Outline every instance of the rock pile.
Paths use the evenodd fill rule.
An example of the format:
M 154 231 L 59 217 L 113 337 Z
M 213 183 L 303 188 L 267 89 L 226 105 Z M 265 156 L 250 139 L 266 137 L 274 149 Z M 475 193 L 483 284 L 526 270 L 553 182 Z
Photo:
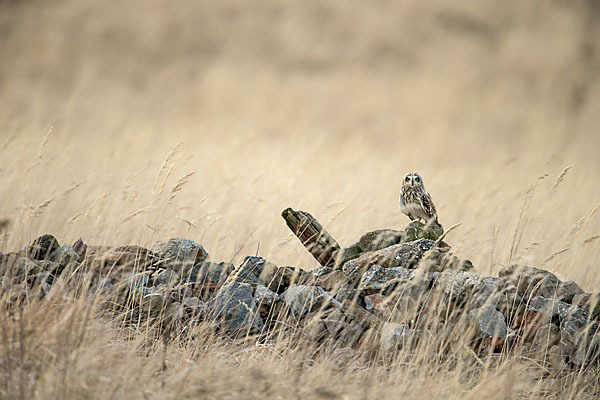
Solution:
M 33 298 L 52 296 L 54 291 L 68 290 L 70 285 L 86 283 L 88 295 L 102 298 L 104 310 L 125 316 L 133 328 L 144 322 L 160 328 L 175 327 L 182 333 L 201 323 L 207 323 L 218 332 L 233 338 L 250 337 L 265 341 L 296 335 L 312 343 L 381 354 L 385 357 L 394 357 L 403 350 L 432 344 L 448 351 L 454 342 L 465 344 L 480 355 L 521 351 L 539 359 L 550 370 L 562 371 L 598 364 L 600 351 L 599 319 L 600 315 L 600 293 L 585 293 L 575 282 L 562 282 L 551 272 L 526 266 L 510 266 L 501 270 L 497 278 L 476 274 L 472 264 L 455 256 L 450 246 L 440 240 L 441 228 L 428 228 L 413 222 L 404 231 L 382 230 L 367 233 L 351 246 L 343 250 L 331 239 L 321 248 L 332 252 L 330 257 L 320 257 L 325 265 L 311 271 L 296 267 L 275 265 L 260 257 L 246 257 L 239 266 L 208 261 L 208 253 L 201 245 L 186 239 L 177 238 L 157 243 L 150 249 L 134 246 L 109 247 L 87 246 L 80 240 L 72 245 L 59 243 L 52 235 L 43 235 L 22 251 L 0 255 L 0 290 L 12 309 Z

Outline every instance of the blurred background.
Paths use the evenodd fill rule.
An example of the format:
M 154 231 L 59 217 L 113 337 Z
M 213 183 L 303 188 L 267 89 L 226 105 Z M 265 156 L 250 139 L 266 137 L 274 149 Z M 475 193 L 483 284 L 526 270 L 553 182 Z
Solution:
M 82 238 L 89 244 L 140 244 L 149 247 L 157 239 L 181 236 L 203 243 L 214 261 L 234 260 L 256 252 L 280 265 L 316 266 L 280 217 L 281 210 L 289 206 L 311 212 L 343 246 L 352 244 L 362 233 L 379 228 L 402 229 L 409 221 L 397 207 L 402 175 L 419 171 L 437 206 L 442 225 L 462 224 L 446 238 L 460 257 L 471 259 L 479 272 L 493 273 L 502 265 L 518 262 L 553 270 L 563 279 L 575 279 L 587 290 L 599 290 L 600 178 L 600 4 L 597 0 L 413 1 L 304 1 L 90 0 L 0 0 L 0 217 L 10 219 L 11 225 L 1 233 L 0 251 L 14 251 L 42 233 L 54 233 L 62 243 Z

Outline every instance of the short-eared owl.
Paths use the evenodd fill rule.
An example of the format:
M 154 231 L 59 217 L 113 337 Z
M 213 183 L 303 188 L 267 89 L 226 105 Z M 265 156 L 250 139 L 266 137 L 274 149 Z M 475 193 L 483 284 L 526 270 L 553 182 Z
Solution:
M 422 179 L 418 173 L 409 173 L 404 176 L 400 196 L 400 207 L 402 212 L 408 216 L 411 220 L 423 220 L 424 223 L 428 223 L 432 221 L 439 225 L 437 212 L 430 195 L 425 188 Z

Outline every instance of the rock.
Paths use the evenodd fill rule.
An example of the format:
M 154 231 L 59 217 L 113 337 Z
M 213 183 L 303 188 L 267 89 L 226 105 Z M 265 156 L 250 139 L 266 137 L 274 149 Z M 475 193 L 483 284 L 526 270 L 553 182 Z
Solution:
M 435 241 L 444 233 L 442 226 L 434 222 L 433 222 L 427 226 L 422 223 L 417 221 L 413 221 L 405 228 L 404 233 L 406 241 L 411 241 L 419 239 L 427 239 Z
M 188 283 L 192 283 L 195 289 L 217 289 L 224 284 L 228 277 L 235 269 L 234 265 L 227 263 L 220 263 L 204 262 L 193 266 L 186 278 Z
M 562 301 L 568 303 L 572 303 L 574 297 L 584 294 L 584 292 L 578 284 L 573 281 L 566 282 L 560 282 L 556 294 L 557 298 Z
M 227 278 L 226 283 L 232 282 L 233 281 L 241 283 L 249 284 L 253 288 L 255 288 L 263 283 L 257 278 L 261 273 L 266 262 L 263 258 L 250 256 L 245 258 L 241 265 L 234 270 Z
M 402 242 L 404 236 L 404 232 L 390 229 L 382 229 L 366 233 L 360 238 L 358 243 L 363 252 L 367 252 L 379 250 Z
M 169 259 L 173 261 L 178 261 L 192 266 L 207 260 L 208 254 L 204 248 L 199 244 L 190 240 L 182 238 L 173 238 L 155 243 L 151 249 L 151 252 L 157 256 L 164 259 Z
M 391 267 L 400 266 L 409 269 L 413 269 L 417 267 L 418 263 L 426 251 L 430 250 L 434 245 L 434 241 L 427 239 L 418 239 L 418 240 L 408 243 L 398 245 L 394 252 L 394 260 L 397 265 L 388 265 Z
M 172 270 L 168 268 L 164 269 L 160 269 L 153 273 L 150 277 L 152 286 L 165 285 L 163 286 L 173 287 L 179 282 L 180 278 L 178 274 Z
M 449 248 L 435 247 L 425 253 L 425 254 L 419 263 L 418 268 L 430 272 L 441 272 L 448 269 L 466 271 L 472 271 L 474 268 L 470 260 L 462 260 L 450 253 Z
M 250 285 L 235 281 L 231 281 L 219 289 L 210 301 L 207 309 L 209 317 L 215 321 L 220 330 L 235 337 L 244 336 L 251 333 L 260 332 L 264 325 L 253 298 L 252 289 Z
M 260 281 L 266 286 L 268 286 L 268 283 L 272 281 L 277 273 L 278 269 L 278 266 L 273 263 L 266 261 L 263 266 L 261 273 L 257 276 L 259 280 Z
M 342 267 L 342 271 L 345 275 L 347 281 L 350 285 L 355 286 L 359 283 L 363 273 L 362 269 L 359 264 L 359 258 L 355 258 L 345 263 Z
M 364 272 L 374 265 L 378 265 L 384 268 L 389 268 L 402 267 L 408 269 L 414 269 L 417 265 L 424 253 L 433 247 L 434 242 L 427 239 L 421 239 L 408 243 L 394 245 L 377 251 L 363 253 L 360 257 L 346 262 L 342 267 L 342 271 L 347 275 L 348 279 L 351 284 L 358 284 Z
M 438 274 L 433 283 L 434 287 L 446 296 L 444 301 L 451 301 L 461 303 L 465 302 L 465 291 L 467 279 L 471 278 L 472 273 L 461 271 L 447 270 Z
M 287 266 L 283 266 L 278 268 L 271 281 L 267 282 L 264 282 L 267 287 L 274 292 L 280 294 L 284 292 L 291 285 L 295 283 L 302 283 L 306 279 L 307 273 L 300 268 Z
M 545 351 L 550 348 L 558 344 L 559 344 L 561 338 L 560 333 L 559 327 L 551 323 L 548 323 L 538 328 L 533 339 L 533 343 L 539 351 Z
M 373 294 L 364 297 L 366 310 L 371 311 L 373 310 L 386 312 L 389 309 L 385 303 L 385 297 L 378 293 Z
M 182 310 L 190 316 L 196 321 L 204 319 L 205 315 L 207 311 L 208 305 L 207 303 L 200 300 L 199 298 L 195 297 L 188 296 L 183 298 L 181 302 Z
M 132 301 L 142 315 L 152 318 L 158 318 L 165 315 L 164 314 L 172 302 L 169 289 L 165 287 L 157 287 L 149 288 L 142 285 L 138 285 L 134 283 L 131 289 L 131 295 L 124 298 L 127 301 Z M 129 287 L 126 283 L 124 287 Z M 125 302 L 123 305 L 127 305 Z
M 359 284 L 358 289 L 367 294 L 370 294 L 383 291 L 390 285 L 398 281 L 410 279 L 413 271 L 400 267 L 383 268 L 381 265 L 374 265 L 370 267 L 368 271 L 364 273 Z
M 344 313 L 340 310 L 336 308 L 325 312 L 325 317 L 324 315 L 323 321 L 328 332 L 332 335 L 337 335 L 338 332 L 346 326 L 346 317 Z
M 254 301 L 257 305 L 260 314 L 263 319 L 267 317 L 271 311 L 274 303 L 279 300 L 279 295 L 269 289 L 263 285 L 258 285 L 255 290 L 254 295 Z
M 144 270 L 156 260 L 153 254 L 148 250 L 139 246 L 121 246 L 117 247 L 97 246 L 87 246 L 86 251 L 86 263 L 89 265 L 96 265 L 102 269 L 112 269 L 119 265 L 119 269 L 128 268 L 139 271 Z
M 75 242 L 73 243 L 72 247 L 75 252 L 79 255 L 79 260 L 82 261 L 85 257 L 87 249 L 88 246 L 83 242 L 82 238 L 80 238 Z
M 356 258 L 364 252 L 358 242 L 347 248 L 337 250 L 333 252 L 333 256 L 335 260 L 335 266 L 341 266 L 348 261 Z
M 407 325 L 395 323 L 387 322 L 383 324 L 381 329 L 380 344 L 385 356 L 390 357 L 398 350 L 407 345 L 414 345 L 420 332 L 409 328 Z
M 596 292 L 597 293 L 583 293 L 575 295 L 572 300 L 572 304 L 580 307 L 586 310 L 589 314 L 592 319 L 600 319 L 600 293 Z
M 56 238 L 50 234 L 46 234 L 41 236 L 34 240 L 32 244 L 26 249 L 26 253 L 28 257 L 34 260 L 41 260 L 49 258 L 53 255 L 55 251 L 59 249 L 60 245 Z
M 573 356 L 569 358 L 569 361 L 579 367 L 593 364 L 597 367 L 600 362 L 600 325 L 598 322 L 594 322 L 587 325 L 584 329 L 580 331 L 579 335 L 575 344 L 575 350 Z
M 499 270 L 499 276 L 507 285 L 511 285 L 515 287 L 519 295 L 525 298 L 529 298 L 535 296 L 542 296 L 546 298 L 554 298 L 560 282 L 555 275 L 548 271 L 532 267 L 513 265 Z
M 477 335 L 481 338 L 496 338 L 504 340 L 507 336 L 507 326 L 503 315 L 495 309 L 495 307 L 491 305 L 487 305 L 469 312 L 468 317 L 470 321 L 474 323 Z
M 73 248 L 70 244 L 64 244 L 55 251 L 52 257 L 53 260 L 57 262 L 62 266 L 66 266 L 68 264 L 72 262 L 79 262 L 79 255 Z
M 327 291 L 334 291 L 341 286 L 347 282 L 347 278 L 345 274 L 340 270 L 334 270 L 328 274 L 319 276 L 315 278 L 314 284 L 322 288 Z
M 341 303 L 345 300 L 354 301 L 357 294 L 357 292 L 354 287 L 354 286 L 347 283 L 343 283 L 338 287 L 334 288 L 332 293 L 333 293 L 335 299 Z
M 320 307 L 323 301 L 323 299 L 317 292 L 314 287 L 292 284 L 281 296 L 286 305 L 288 306 L 297 317 L 301 317 L 309 313 L 314 311 Z
M 469 307 L 474 307 L 478 308 L 487 305 L 497 306 L 502 297 L 501 290 L 503 287 L 503 282 L 499 278 L 487 277 L 483 277 L 477 274 L 471 273 L 466 278 L 463 290 L 463 296 L 467 297 L 464 299 L 469 305 Z

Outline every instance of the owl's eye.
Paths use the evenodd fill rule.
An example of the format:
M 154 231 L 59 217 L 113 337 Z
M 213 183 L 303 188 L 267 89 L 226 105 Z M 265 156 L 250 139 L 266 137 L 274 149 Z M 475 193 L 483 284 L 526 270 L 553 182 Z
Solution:
M 415 180 L 416 182 L 420 182 L 420 178 L 418 177 L 416 177 Z
M 406 177 L 405 180 L 405 182 L 409 182 L 410 181 L 410 177 Z

